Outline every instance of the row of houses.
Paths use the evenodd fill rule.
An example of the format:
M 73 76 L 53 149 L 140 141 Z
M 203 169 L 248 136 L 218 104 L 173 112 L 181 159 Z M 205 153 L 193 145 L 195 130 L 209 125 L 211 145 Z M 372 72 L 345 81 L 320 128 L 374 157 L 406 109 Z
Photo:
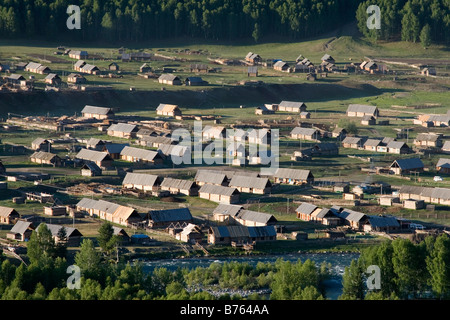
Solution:
M 97 66 L 90 64 L 87 63 L 83 60 L 79 60 L 74 64 L 73 69 L 76 71 L 83 73 L 91 74 L 96 75 L 100 74 L 100 70 Z
M 183 81 L 177 76 L 173 74 L 167 73 L 166 73 L 159 76 L 158 81 L 159 83 L 169 85 L 182 85 Z M 188 77 L 184 80 L 184 84 L 188 86 L 203 86 L 208 84 L 208 82 L 203 80 L 201 77 L 195 76 L 190 76 L 192 77 Z
M 425 114 L 417 116 L 417 118 L 413 120 L 413 123 L 416 124 L 420 125 L 424 127 L 449 127 L 450 125 L 450 113 L 449 111 L 445 114 Z
M 346 136 L 342 142 L 343 148 L 349 148 L 380 152 L 398 154 L 407 154 L 412 152 L 411 148 L 404 142 L 398 141 L 394 138 L 374 139 L 375 138 L 369 139 L 365 137 L 350 136 Z
M 400 230 L 402 227 L 401 223 L 397 218 L 390 216 L 378 216 L 368 215 L 364 213 L 336 206 L 329 208 L 320 208 L 310 203 L 302 202 L 296 210 L 297 218 L 304 221 L 314 222 L 330 226 L 336 226 L 345 225 L 357 231 L 361 231 L 368 232 L 372 231 L 381 232 L 390 232 Z

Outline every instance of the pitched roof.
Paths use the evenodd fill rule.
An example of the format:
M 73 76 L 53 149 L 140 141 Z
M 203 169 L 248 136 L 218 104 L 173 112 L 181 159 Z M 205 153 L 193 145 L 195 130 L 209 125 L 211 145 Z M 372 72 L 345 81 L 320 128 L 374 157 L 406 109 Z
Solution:
M 395 163 L 403 170 L 407 170 L 411 169 L 422 168 L 424 167 L 424 165 L 420 158 L 410 158 L 408 159 L 398 159 L 394 161 L 391 165 L 391 166 Z
M 264 189 L 271 186 L 271 184 L 268 178 L 254 177 L 244 176 L 234 175 L 229 183 L 230 188 L 231 187 L 240 187 L 249 188 Z
M 178 105 L 166 104 L 161 104 L 163 103 L 159 104 L 157 108 L 156 109 L 157 111 L 168 112 L 172 112 L 177 109 L 179 109 Z
M 270 222 L 277 222 L 277 220 L 273 215 L 265 213 L 248 210 L 241 210 L 236 216 L 236 218 L 248 221 L 252 221 L 266 224 Z
M 151 161 L 158 157 L 160 157 L 158 153 L 155 151 L 138 148 L 126 146 L 122 149 L 120 155 L 129 156 L 135 158 Z
M 111 158 L 108 153 L 104 152 L 101 152 L 93 150 L 85 149 L 84 148 L 80 150 L 76 156 L 76 158 L 86 160 L 97 162 L 98 161 L 111 160 Z
M 282 100 L 279 104 L 279 106 L 284 107 L 292 108 L 296 109 L 300 109 L 303 106 L 307 107 L 306 106 L 303 102 L 284 101 L 283 101 Z
M 123 185 L 128 184 L 140 185 L 147 186 L 153 186 L 158 183 L 159 179 L 160 178 L 156 175 L 148 174 L 134 173 L 128 172 L 125 177 L 122 183 Z
M 377 110 L 377 107 L 375 106 L 368 105 L 354 104 L 350 104 L 348 107 L 347 112 L 362 112 L 371 114 L 375 114 Z
M 102 115 L 107 115 L 111 113 L 112 113 L 112 109 L 108 107 L 101 107 L 86 105 L 81 112 L 84 113 L 88 113 Z
M 87 141 L 86 145 L 89 146 L 96 146 L 100 144 L 104 144 L 103 145 L 106 143 L 102 140 L 97 138 L 92 138 L 92 137 Z
M 113 124 L 106 130 L 109 131 L 119 132 L 128 133 L 137 132 L 138 130 L 137 126 L 133 124 L 123 123 L 116 123 L 118 124 Z
M 418 141 L 428 141 L 435 142 L 442 138 L 442 136 L 438 134 L 426 133 L 419 133 L 416 138 L 415 140 Z
M 236 188 L 232 187 L 219 186 L 219 185 L 204 184 L 200 189 L 199 192 L 200 193 L 216 194 L 226 196 L 231 196 L 234 194 L 238 194 L 240 193 Z
M 243 207 L 239 205 L 227 204 L 220 204 L 213 210 L 213 214 L 218 214 L 234 216 L 242 209 L 243 209 Z
M 364 143 L 364 147 L 368 146 L 372 146 L 375 147 L 381 144 L 382 141 L 378 139 L 369 139 Z
M 172 74 L 163 74 L 157 79 L 162 80 L 170 81 L 178 80 L 180 79 L 176 76 Z
M 75 68 L 81 68 L 84 64 L 85 66 L 86 62 L 82 60 L 78 60 L 74 65 Z
M 59 231 L 64 227 L 62 225 L 60 225 L 50 224 L 46 223 L 47 228 L 49 229 L 52 234 L 52 236 L 56 237 L 57 236 Z M 64 226 L 65 230 L 66 228 L 66 237 L 77 236 L 82 236 L 82 235 L 77 229 L 72 227 Z M 37 233 L 39 230 L 39 225 L 36 229 Z
M 184 221 L 188 221 L 192 220 L 192 216 L 189 209 L 187 208 L 179 208 L 175 209 L 157 210 L 151 211 L 149 212 L 150 220 L 154 221 L 155 222 L 167 222 Z
M 315 145 L 315 149 L 316 148 L 322 151 L 335 151 L 339 149 L 339 146 L 337 144 L 333 143 L 319 143 Z
M 166 156 L 183 157 L 186 153 L 190 151 L 190 149 L 186 146 L 179 145 L 167 144 L 161 143 L 158 147 L 158 152 Z
M 123 149 L 124 148 L 130 144 L 126 143 L 121 143 L 123 144 L 117 143 L 107 143 L 106 145 L 105 143 L 104 149 L 107 153 L 112 154 L 120 154 L 120 153 Z
M 372 227 L 399 227 L 400 225 L 398 221 L 395 217 L 375 216 L 369 216 L 369 221 L 368 221 Z
M 404 147 L 408 147 L 406 143 L 401 141 L 391 141 L 387 144 L 387 148 L 398 149 L 400 149 Z
M 89 170 L 93 172 L 101 173 L 102 172 L 101 168 L 99 168 L 95 162 L 87 161 L 86 160 L 81 168 L 81 170 Z
M 45 78 L 45 80 L 50 80 L 60 78 L 57 74 L 51 73 L 49 73 Z
M 37 139 L 33 140 L 31 144 L 34 145 L 40 145 L 44 143 L 46 143 L 49 141 L 43 138 L 35 138 Z
M 12 214 L 15 213 L 17 214 L 17 212 L 14 208 L 4 207 L 5 206 L 0 206 L 0 217 L 7 217 Z
M 317 133 L 318 133 L 318 130 L 313 128 L 295 127 L 291 132 L 290 134 L 293 135 L 301 135 L 312 136 Z
M 15 225 L 11 228 L 10 232 L 13 233 L 22 234 L 30 228 L 35 229 L 33 228 L 32 227 L 32 222 L 24 221 L 22 220 L 18 220 Z
M 245 237 L 243 238 L 255 237 L 255 238 L 259 237 L 276 236 L 276 231 L 274 226 L 260 226 L 256 227 L 236 226 L 221 226 L 217 227 L 211 227 L 212 232 L 216 238 L 238 238 Z
M 59 157 L 55 154 L 51 153 L 42 151 L 37 151 L 39 152 L 35 152 L 29 157 L 33 159 L 38 159 L 46 161 L 49 161 L 56 157 Z
M 346 136 L 342 142 L 344 144 L 355 144 L 362 143 L 363 139 L 364 138 L 358 137 L 352 137 Z
M 450 139 L 449 141 L 445 141 L 443 145 L 442 150 L 450 150 Z
M 366 214 L 348 209 L 344 209 L 342 212 L 338 213 L 338 216 L 346 220 L 354 222 L 358 222 L 365 217 L 366 217 Z
M 314 212 L 318 207 L 314 205 L 309 203 L 304 202 L 300 204 L 298 208 L 297 206 L 296 212 L 304 214 L 308 214 L 308 215 Z
M 277 178 L 288 179 L 292 179 L 307 180 L 312 174 L 310 170 L 296 169 L 280 168 L 279 167 L 273 176 Z
M 450 168 L 450 159 L 448 158 L 440 158 L 437 163 L 436 166 L 437 167 L 446 168 Z
M 198 170 L 196 175 L 195 177 L 195 181 L 200 182 L 215 184 L 221 185 L 227 179 L 225 174 L 217 172 L 215 172 L 204 170 Z
M 169 178 L 171 177 L 167 178 L 164 178 L 164 179 L 161 184 L 161 187 L 176 188 L 182 190 L 188 190 L 197 186 L 195 182 L 195 181 L 179 179 Z

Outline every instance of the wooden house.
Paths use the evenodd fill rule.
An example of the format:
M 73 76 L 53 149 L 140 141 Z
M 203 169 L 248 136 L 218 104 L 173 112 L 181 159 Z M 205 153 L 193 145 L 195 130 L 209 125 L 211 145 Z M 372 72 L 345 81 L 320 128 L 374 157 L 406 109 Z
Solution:
M 364 144 L 364 149 L 369 151 L 373 151 L 375 152 L 377 151 L 377 147 L 381 144 L 381 140 L 377 139 L 367 139 Z
M 203 241 L 203 237 L 204 235 L 200 227 L 194 224 L 190 223 L 182 229 L 182 231 L 176 234 L 176 239 L 187 243 L 193 244 L 200 243 Z
M 178 209 L 154 210 L 149 212 L 148 227 L 153 228 L 166 228 L 172 224 L 183 223 L 193 223 L 193 218 L 189 209 L 187 208 L 176 208 Z
M 268 109 L 264 106 L 260 106 L 255 108 L 255 114 L 258 115 L 274 114 L 276 112 Z
M 194 179 L 198 186 L 200 186 L 200 187 L 205 184 L 211 184 L 216 185 L 227 186 L 228 184 L 228 180 L 225 174 L 224 173 L 208 171 L 209 170 L 198 170 L 196 175 Z
M 111 71 L 119 71 L 120 69 L 119 65 L 117 63 L 113 62 L 111 62 L 108 66 L 108 70 Z
M 346 129 L 337 127 L 332 131 L 332 136 L 333 138 L 337 138 L 338 140 L 342 140 L 346 137 L 347 133 L 348 133 Z
M 301 112 L 300 114 L 300 118 L 303 119 L 310 119 L 311 115 L 310 112 Z
M 113 108 L 105 107 L 101 107 L 86 105 L 81 112 L 82 113 L 82 117 L 90 119 L 93 118 L 101 120 L 113 118 L 114 117 L 114 113 L 112 109 Z
M 65 206 L 60 206 L 54 205 L 52 206 L 44 206 L 44 215 L 55 216 L 65 216 L 67 212 L 67 207 Z
M 98 176 L 102 175 L 102 170 L 95 162 L 85 161 L 81 168 L 81 172 L 80 172 L 82 176 L 90 176 L 88 177 Z
M 31 62 L 27 64 L 24 70 L 28 72 L 40 74 L 47 74 L 51 72 L 51 70 L 50 68 L 39 63 Z
M 49 73 L 44 79 L 44 81 L 46 84 L 55 85 L 60 85 L 62 81 L 58 74 L 53 73 Z
M 246 61 L 252 64 L 254 64 L 253 65 L 262 63 L 262 59 L 259 55 L 255 53 L 250 52 L 246 55 L 245 60 Z
M 352 210 L 348 209 L 343 209 L 342 211 L 337 213 L 337 216 L 342 219 L 345 225 L 349 225 L 352 228 L 358 231 L 362 231 L 364 226 L 367 222 L 369 218 L 366 214 Z
M 129 139 L 131 138 L 135 138 L 138 130 L 137 126 L 133 124 L 123 123 L 116 123 L 118 124 L 113 124 L 109 127 L 107 129 L 107 135 L 117 137 Z
M 373 116 L 369 115 L 366 115 L 361 118 L 361 125 L 374 125 L 376 124 L 376 120 Z
M 286 112 L 292 112 L 296 113 L 305 112 L 307 108 L 306 104 L 302 102 L 282 101 L 278 104 L 277 111 Z
M 410 148 L 405 142 L 397 141 L 392 141 L 387 144 L 388 153 L 401 154 L 406 154 L 411 153 L 411 149 Z
M 436 166 L 436 171 L 443 174 L 450 174 L 450 159 L 448 158 L 440 158 L 437 163 Z
M 190 72 L 199 73 L 208 73 L 209 69 L 207 65 L 205 64 L 191 64 L 189 68 L 190 70 Z
M 157 116 L 158 115 L 169 116 L 173 117 L 177 116 L 181 116 L 182 114 L 181 109 L 177 106 L 179 105 L 165 104 L 159 104 L 159 105 L 156 109 Z
M 430 76 L 436 76 L 436 69 L 434 68 L 427 68 L 429 67 L 422 69 L 421 71 L 421 75 Z
M 285 72 L 289 72 L 289 65 L 285 62 L 280 60 L 280 61 L 275 62 L 273 66 L 274 70 Z
M 163 74 L 158 78 L 158 82 L 162 84 L 173 85 L 181 85 L 182 83 L 179 77 L 172 74 L 165 73 L 167 74 Z
M 131 240 L 130 236 L 128 234 L 125 230 L 125 229 L 115 226 L 112 226 L 113 230 L 113 235 L 117 237 L 118 237 L 119 244 L 124 245 L 130 242 Z
M 231 217 L 235 222 L 241 225 L 248 226 L 262 226 L 275 225 L 278 221 L 273 215 L 265 213 L 248 210 L 240 210 L 237 214 Z
M 140 66 L 139 71 L 142 73 L 147 73 L 152 71 L 152 68 L 146 63 L 144 63 L 144 64 Z
M 423 172 L 424 168 L 424 165 L 420 158 L 411 158 L 407 159 L 399 159 L 394 161 L 390 166 L 390 171 L 391 171 L 395 174 L 400 175 L 407 174 L 413 172 Z
M 362 229 L 366 232 L 373 232 L 371 231 L 379 232 L 383 232 L 388 233 L 397 231 L 401 229 L 400 224 L 396 218 L 395 217 L 385 216 L 368 216 L 369 218 L 365 223 Z
M 164 178 L 160 186 L 162 191 L 168 191 L 173 194 L 183 194 L 189 196 L 197 196 L 199 192 L 198 186 L 195 182 L 195 181 L 179 179 L 169 178 Z
M 145 192 L 152 192 L 158 190 L 162 180 L 159 176 L 155 175 L 149 174 L 134 173 L 128 172 L 124 178 L 122 182 L 122 187 L 125 189 L 130 189 L 141 190 Z
M 75 64 L 74 62 L 73 69 L 76 71 L 81 72 L 82 67 L 87 64 L 86 63 L 84 60 L 78 60 Z
M 7 82 L 12 84 L 19 85 L 22 83 L 26 83 L 26 78 L 19 74 L 12 74 L 5 78 Z
M 84 50 L 70 50 L 68 54 L 70 58 L 80 60 L 84 59 L 88 59 L 88 52 Z
M 311 216 L 316 210 L 319 211 L 321 209 L 314 205 L 309 203 L 304 202 L 300 204 L 295 211 L 296 211 L 297 218 L 304 221 L 309 221 L 311 220 Z
M 224 139 L 226 132 L 226 128 L 223 126 L 205 126 L 203 129 L 202 134 L 203 140 L 220 139 Z
M 208 243 L 215 245 L 228 245 L 233 244 L 238 245 L 251 244 L 261 242 L 276 241 L 276 230 L 274 226 L 259 226 L 255 227 L 239 226 L 219 226 L 217 227 L 210 227 L 208 234 Z
M 335 64 L 335 60 L 331 55 L 327 54 L 325 54 L 321 59 L 322 62 L 326 62 L 330 63 Z
M 100 70 L 97 66 L 90 64 L 85 63 L 78 71 L 84 73 L 96 75 L 100 74 Z
M 162 165 L 163 161 L 162 157 L 159 153 L 155 151 L 126 146 L 122 150 L 120 154 L 120 159 L 131 162 L 136 162 L 151 165 Z
M 30 157 L 30 161 L 36 163 L 43 164 L 47 164 L 55 166 L 60 166 L 61 164 L 61 158 L 57 155 L 49 152 L 39 151 L 38 151 L 33 153 Z
M 344 148 L 355 148 L 353 149 L 363 148 L 365 141 L 366 140 L 360 137 L 351 137 L 347 136 L 342 142 L 343 149 Z
M 81 245 L 80 244 L 82 235 L 76 228 L 46 223 L 46 227 L 49 229 L 56 244 L 60 243 L 64 243 L 68 246 L 72 247 Z M 66 235 L 65 238 L 60 238 L 60 230 L 64 227 Z M 35 232 L 39 232 L 39 231 L 41 224 L 36 228 Z
M 244 208 L 241 205 L 227 204 L 220 203 L 213 211 L 213 217 L 214 221 L 231 223 L 234 221 L 234 217 Z
M 31 149 L 35 151 L 45 151 L 50 152 L 51 150 L 51 144 L 47 139 L 39 138 L 34 139 L 31 144 Z
M 11 229 L 6 235 L 6 238 L 11 240 L 20 241 L 28 241 L 30 238 L 32 233 L 35 229 L 35 228 L 32 222 L 22 220 L 18 220 Z
M 330 226 L 335 226 L 340 225 L 342 220 L 333 213 L 334 212 L 327 208 L 323 208 L 319 210 L 317 210 L 317 209 L 312 212 L 310 216 L 310 221 Z
M 247 69 L 247 76 L 250 77 L 258 77 L 258 67 L 256 66 L 249 66 Z
M 187 77 L 184 82 L 186 86 L 202 86 L 207 85 L 207 82 L 205 81 L 200 77 Z
M 78 84 L 82 84 L 86 83 L 87 80 L 86 79 L 83 75 L 74 73 L 70 73 L 67 77 L 67 82 L 69 83 Z
M 450 139 L 449 141 L 445 141 L 441 149 L 442 151 L 442 153 L 446 154 L 450 154 Z
M 428 203 L 440 204 L 445 205 L 450 205 L 450 188 L 435 188 L 429 187 L 407 186 L 403 185 L 398 192 L 401 200 L 410 199 L 422 200 Z
M 105 141 L 97 138 L 90 138 L 86 143 L 86 148 L 90 150 L 101 151 L 103 151 L 103 149 L 106 143 Z
M 296 127 L 290 132 L 290 137 L 293 139 L 307 140 L 316 141 L 320 140 L 321 136 L 320 131 L 316 129 L 312 128 Z
M 120 155 L 123 149 L 130 145 L 127 143 L 106 143 L 103 147 L 101 151 L 108 153 L 111 157 L 113 159 L 120 159 Z
M 338 145 L 334 143 L 318 143 L 313 146 L 312 150 L 312 154 L 315 155 L 325 156 L 334 155 L 338 155 L 339 153 L 339 145 Z
M 13 224 L 20 216 L 19 214 L 15 209 L 2 206 L 0 206 L 0 223 L 5 224 Z
M 282 168 L 278 168 L 273 177 L 275 182 L 278 183 L 292 184 L 293 185 L 312 184 L 314 181 L 314 177 L 310 170 L 294 169 Z
M 437 148 L 442 147 L 443 143 L 442 138 L 442 134 L 428 133 L 419 133 L 414 141 L 414 145 L 420 147 L 435 147 Z
M 372 116 L 376 119 L 379 115 L 379 111 L 377 107 L 375 106 L 356 104 L 350 104 L 347 110 L 347 116 L 350 117 L 361 117 L 368 116 L 366 115 Z
M 110 155 L 105 152 L 101 152 L 92 150 L 85 149 L 81 149 L 75 157 L 75 158 L 83 160 L 88 161 L 94 162 L 97 166 L 103 169 L 106 169 L 111 167 L 113 162 L 113 160 Z
M 240 192 L 235 188 L 209 184 L 204 184 L 198 191 L 199 197 L 205 199 L 216 202 L 226 204 L 233 204 L 239 202 L 240 196 Z
M 268 178 L 253 177 L 243 176 L 234 175 L 229 183 L 229 187 L 235 188 L 240 192 L 252 193 L 257 194 L 266 194 L 271 192 L 272 185 Z
M 402 207 L 408 209 L 417 210 L 424 209 L 425 207 L 424 200 L 410 199 L 404 199 L 402 205 L 404 206 Z

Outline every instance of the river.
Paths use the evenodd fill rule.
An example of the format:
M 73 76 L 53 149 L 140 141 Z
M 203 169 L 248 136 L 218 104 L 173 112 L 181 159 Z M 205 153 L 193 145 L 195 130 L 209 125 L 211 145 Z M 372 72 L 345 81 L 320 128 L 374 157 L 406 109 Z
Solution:
M 185 268 L 192 269 L 198 267 L 208 267 L 212 262 L 221 263 L 234 261 L 241 262 L 246 262 L 254 266 L 259 262 L 274 262 L 279 258 L 289 261 L 295 262 L 299 259 L 303 262 L 309 259 L 314 261 L 318 267 L 323 262 L 330 263 L 332 267 L 332 274 L 329 280 L 325 281 L 326 293 L 326 297 L 332 300 L 336 300 L 338 296 L 342 293 L 342 286 L 341 282 L 345 267 L 350 265 L 351 261 L 358 258 L 360 254 L 354 253 L 297 253 L 293 254 L 268 255 L 254 256 L 222 257 L 213 257 L 173 259 L 142 260 L 144 271 L 149 272 L 158 267 L 163 267 L 169 270 L 175 270 L 178 268 Z

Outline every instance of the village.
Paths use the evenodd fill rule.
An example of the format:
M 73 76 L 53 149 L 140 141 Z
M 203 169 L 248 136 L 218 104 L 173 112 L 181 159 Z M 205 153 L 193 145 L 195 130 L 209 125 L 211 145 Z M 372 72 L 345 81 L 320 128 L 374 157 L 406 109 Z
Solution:
M 45 221 L 57 242 L 65 242 L 75 253 L 83 237 L 95 237 L 103 221 L 111 222 L 125 252 L 139 254 L 209 255 L 220 254 L 220 248 L 234 248 L 232 254 L 295 251 L 314 249 L 353 248 L 399 237 L 419 241 L 429 234 L 447 233 L 450 220 L 450 109 L 440 104 L 379 107 L 375 104 L 340 103 L 339 107 L 313 109 L 308 102 L 278 99 L 250 107 L 243 105 L 211 112 L 169 101 L 154 101 L 141 112 L 127 112 L 126 106 L 78 105 L 74 113 L 44 114 L 21 114 L 9 109 L 0 129 L 1 246 L 6 254 L 22 253 L 31 234 Z M 240 86 L 260 86 L 271 77 L 306 83 L 328 81 L 336 77 L 363 77 L 408 76 L 435 79 L 446 76 L 445 71 L 428 64 L 397 68 L 395 63 L 381 59 L 361 58 L 360 62 L 337 61 L 329 54 L 324 54 L 316 64 L 302 54 L 292 61 L 264 58 L 252 51 L 239 59 L 219 57 L 200 50 L 138 52 L 121 47 L 115 54 L 100 54 L 61 46 L 50 56 L 31 55 L 35 61 L 13 60 L 0 64 L 0 91 L 4 93 L 78 91 L 98 92 L 117 89 L 115 82 L 102 82 L 106 79 L 121 79 L 121 89 L 133 91 L 150 86 L 166 92 L 171 87 L 195 86 L 203 90 L 218 83 L 214 77 L 229 77 L 219 85 Z M 68 231 L 65 239 L 58 239 L 62 226 Z M 137 86 L 130 78 L 151 81 Z M 179 132 L 187 133 L 188 138 L 180 138 Z M 265 170 L 270 163 L 272 171 Z

